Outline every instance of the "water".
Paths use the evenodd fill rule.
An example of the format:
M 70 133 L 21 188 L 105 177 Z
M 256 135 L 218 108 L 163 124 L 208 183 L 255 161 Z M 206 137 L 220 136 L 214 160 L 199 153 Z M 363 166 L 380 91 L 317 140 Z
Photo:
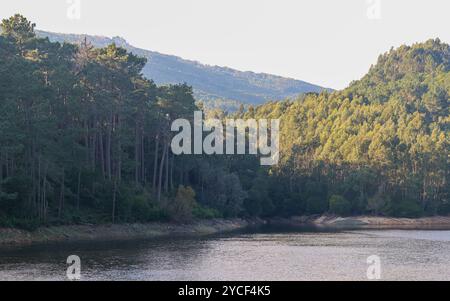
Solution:
M 62 244 L 26 247 L 18 249 L 0 250 L 0 280 L 66 280 L 66 260 L 69 255 L 78 255 L 81 259 L 81 270 L 82 280 L 328 280 L 367 280 L 367 258 L 373 254 L 381 258 L 381 280 L 450 280 L 450 231 L 381 230 L 375 231 L 365 231 L 361 230 L 339 232 L 273 232 L 245 233 L 199 239 L 170 239 L 146 241 Z

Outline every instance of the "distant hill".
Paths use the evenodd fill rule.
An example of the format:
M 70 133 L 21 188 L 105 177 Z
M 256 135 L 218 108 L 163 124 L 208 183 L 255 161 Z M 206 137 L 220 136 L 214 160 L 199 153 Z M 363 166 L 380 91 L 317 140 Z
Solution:
M 136 54 L 147 58 L 148 62 L 143 71 L 145 76 L 160 85 L 165 84 L 186 83 L 193 86 L 196 99 L 208 102 L 221 102 L 226 106 L 242 103 L 247 104 L 260 104 L 270 100 L 278 100 L 304 93 L 314 92 L 318 93 L 325 88 L 298 80 L 262 73 L 244 72 L 225 67 L 205 65 L 195 61 L 186 60 L 176 56 L 162 54 L 157 52 L 134 47 L 122 38 L 118 37 L 111 38 L 100 36 L 52 33 L 43 31 L 37 31 L 38 36 L 47 37 L 52 41 L 78 43 L 86 38 L 94 47 L 103 47 L 113 43 L 126 49 Z

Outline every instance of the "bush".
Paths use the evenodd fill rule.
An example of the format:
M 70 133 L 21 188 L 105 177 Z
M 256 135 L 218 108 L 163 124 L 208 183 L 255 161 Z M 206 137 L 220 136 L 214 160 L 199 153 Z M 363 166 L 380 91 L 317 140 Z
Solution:
M 438 211 L 437 211 L 439 215 L 449 215 L 450 213 L 450 202 L 448 201 L 443 201 L 438 208 Z
M 168 216 L 167 212 L 152 200 L 151 194 L 146 191 L 128 191 L 124 190 L 123 195 L 126 195 L 118 202 L 118 220 L 121 222 L 129 222 L 133 223 L 138 222 L 142 222 L 142 223 L 155 221 L 168 220 Z
M 37 229 L 42 224 L 36 219 L 15 219 L 14 222 L 14 226 L 20 229 L 23 229 L 29 231 L 33 231 Z
M 367 205 L 366 209 L 371 213 L 375 215 L 379 215 L 380 213 L 384 213 L 386 212 L 386 208 L 390 202 L 390 198 L 387 194 L 382 196 L 377 194 L 377 195 L 368 199 Z
M 308 198 L 306 202 L 306 210 L 307 214 L 321 214 L 327 211 L 328 209 L 328 203 L 326 199 L 327 198 L 316 197 L 312 197 Z
M 415 218 L 419 217 L 423 215 L 423 209 L 417 201 L 411 200 L 399 200 L 397 201 L 391 201 L 391 202 L 388 209 L 388 214 L 395 217 L 414 218 Z
M 351 214 L 351 203 L 343 197 L 339 195 L 334 195 L 330 197 L 329 202 L 329 208 L 330 212 L 341 216 L 347 216 Z
M 143 222 L 148 221 L 150 221 L 150 217 L 149 219 L 151 209 L 149 203 L 149 198 L 147 195 L 143 194 L 142 195 L 138 195 L 133 198 L 131 205 L 131 216 L 137 221 Z
M 195 218 L 202 219 L 207 219 L 220 218 L 223 216 L 222 215 L 218 210 L 211 208 L 206 207 L 199 205 L 197 205 L 193 208 L 192 213 Z
M 280 204 L 279 205 L 279 214 L 286 217 L 303 215 L 305 212 L 305 207 L 306 205 L 304 199 L 299 194 L 291 193 L 288 197 L 284 198 Z
M 6 216 L 2 215 L 0 217 L 0 227 L 11 228 L 15 228 L 22 229 L 28 231 L 33 231 L 37 229 L 40 225 L 39 221 L 36 219 L 17 218 L 13 217 L 7 218 Z
M 193 209 L 198 206 L 195 200 L 195 191 L 190 187 L 185 187 L 181 185 L 178 188 L 177 193 L 175 199 L 170 202 L 168 206 L 169 214 L 172 220 L 179 222 L 187 222 L 192 220 L 193 216 Z

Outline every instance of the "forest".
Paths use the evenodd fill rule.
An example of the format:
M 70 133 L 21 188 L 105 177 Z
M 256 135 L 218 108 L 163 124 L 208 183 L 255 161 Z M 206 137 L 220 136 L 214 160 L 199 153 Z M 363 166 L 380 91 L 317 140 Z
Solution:
M 428 215 L 446 215 L 450 213 L 450 116 L 449 106 L 450 84 L 450 46 L 437 39 L 393 49 L 382 55 L 363 78 L 350 84 L 346 89 L 334 92 L 310 93 L 296 98 L 270 102 L 259 106 L 249 106 L 229 113 L 217 108 L 208 108 L 194 99 L 192 87 L 185 84 L 159 86 L 141 74 L 147 60 L 112 44 L 104 48 L 95 48 L 87 42 L 79 44 L 57 43 L 35 36 L 35 25 L 19 14 L 1 22 L 0 54 L 0 226 L 33 229 L 41 225 L 151 222 L 156 221 L 186 222 L 196 219 L 243 217 L 264 217 L 327 214 L 347 216 L 364 214 L 405 217 L 418 217 Z M 280 161 L 276 166 L 260 166 L 259 157 L 250 155 L 174 155 L 170 149 L 172 121 L 178 118 L 192 119 L 195 110 L 203 110 L 206 116 L 218 118 L 261 118 L 281 120 Z

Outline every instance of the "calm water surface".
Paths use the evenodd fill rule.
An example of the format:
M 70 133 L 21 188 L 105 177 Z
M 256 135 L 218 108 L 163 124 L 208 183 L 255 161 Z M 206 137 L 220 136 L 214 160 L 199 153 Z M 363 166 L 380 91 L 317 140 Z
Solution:
M 82 280 L 367 280 L 366 272 L 368 267 L 367 256 L 378 255 L 381 259 L 381 280 L 450 280 L 450 231 L 381 230 L 373 231 L 360 231 L 328 232 L 271 232 L 249 233 L 207 238 L 124 242 L 63 244 L 35 246 L 16 249 L 0 250 L 0 280 L 66 280 L 66 260 L 69 255 L 77 255 L 81 258 Z

